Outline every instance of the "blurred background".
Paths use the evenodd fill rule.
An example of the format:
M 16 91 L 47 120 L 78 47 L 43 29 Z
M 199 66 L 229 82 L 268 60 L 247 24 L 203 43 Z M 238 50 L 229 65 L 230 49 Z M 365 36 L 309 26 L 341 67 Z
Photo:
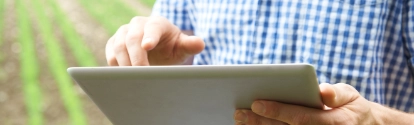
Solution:
M 78 66 L 105 66 L 106 64 L 104 48 L 107 41 L 112 34 L 114 34 L 118 27 L 129 22 L 130 19 L 135 16 L 148 16 L 151 12 L 151 8 L 156 0 L 0 0 L 0 113 L 0 125 L 84 125 L 88 124 L 93 125 L 106 125 L 111 124 L 108 120 L 96 106 L 68 75 L 65 70 L 69 67 Z

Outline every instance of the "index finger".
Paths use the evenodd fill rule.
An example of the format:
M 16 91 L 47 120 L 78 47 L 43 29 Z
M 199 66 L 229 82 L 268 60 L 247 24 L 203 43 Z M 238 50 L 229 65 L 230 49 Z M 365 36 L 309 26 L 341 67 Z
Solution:
M 143 40 L 141 44 L 142 48 L 145 50 L 151 50 L 156 47 L 160 40 L 162 35 L 168 35 L 166 34 L 165 34 L 167 29 L 171 29 L 170 28 L 171 25 L 167 25 L 169 24 L 168 20 L 162 17 L 156 16 L 155 17 L 151 17 L 146 23 L 144 27 L 144 33 Z

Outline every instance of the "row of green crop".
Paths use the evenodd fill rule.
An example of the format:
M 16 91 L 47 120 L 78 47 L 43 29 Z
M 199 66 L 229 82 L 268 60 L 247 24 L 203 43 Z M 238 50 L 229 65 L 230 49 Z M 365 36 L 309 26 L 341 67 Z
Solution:
M 42 102 L 43 102 L 42 97 L 41 90 L 39 86 L 39 72 L 38 61 L 36 58 L 36 53 L 33 34 L 32 35 L 31 23 L 30 18 L 29 20 L 27 6 L 24 6 L 24 2 L 21 0 L 17 0 L 16 3 L 17 19 L 18 35 L 18 39 L 21 50 L 20 55 L 20 62 L 21 70 L 20 74 L 23 85 L 23 89 L 26 109 L 28 117 L 28 124 L 33 125 L 43 125 Z
M 110 34 L 114 34 L 119 27 L 123 24 L 124 24 L 128 23 L 131 18 L 135 16 L 139 15 L 139 13 L 135 11 L 128 6 L 123 2 L 119 0 L 78 0 L 81 4 L 91 16 L 99 22 Z
M 82 107 L 80 100 L 76 94 L 74 90 L 73 85 L 71 79 L 66 72 L 67 66 L 64 53 L 63 54 L 62 48 L 58 41 L 58 40 L 54 34 L 55 30 L 50 19 L 46 15 L 45 9 L 42 5 L 40 0 L 30 0 L 29 4 L 33 5 L 34 9 L 34 13 L 37 20 L 38 25 L 39 33 L 46 48 L 46 52 L 48 53 L 48 64 L 50 71 L 54 78 L 58 86 L 59 92 L 65 108 L 68 114 L 71 124 L 76 125 L 83 125 L 87 124 L 86 118 L 84 113 Z M 52 11 L 48 13 L 53 13 Z
M 73 23 L 71 22 L 67 16 L 60 7 L 55 0 L 47 0 L 47 5 L 51 8 L 54 13 L 55 22 L 57 22 L 56 24 L 58 25 L 63 34 L 65 40 L 67 44 L 71 50 L 72 55 L 74 56 L 79 66 L 97 66 L 97 63 L 95 58 L 88 47 L 86 46 L 85 42 L 81 37 L 76 31 L 74 28 L 75 27 Z

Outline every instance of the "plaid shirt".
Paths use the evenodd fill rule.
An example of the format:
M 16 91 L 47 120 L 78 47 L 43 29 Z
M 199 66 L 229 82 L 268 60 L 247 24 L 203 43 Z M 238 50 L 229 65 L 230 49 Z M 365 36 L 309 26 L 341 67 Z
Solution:
M 193 30 L 196 35 L 203 38 L 206 46 L 204 51 L 197 55 L 194 60 L 194 64 L 201 65 L 248 64 L 308 63 L 314 66 L 317 73 L 319 82 L 334 83 L 346 83 L 353 86 L 367 99 L 393 108 L 408 112 L 414 112 L 414 4 L 414 0 L 158 0 L 153 9 L 153 15 L 162 15 L 183 30 Z

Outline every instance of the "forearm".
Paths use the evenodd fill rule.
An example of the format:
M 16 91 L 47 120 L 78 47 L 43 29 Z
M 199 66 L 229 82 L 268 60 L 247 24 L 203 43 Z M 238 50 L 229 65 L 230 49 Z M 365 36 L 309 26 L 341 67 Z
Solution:
M 375 119 L 378 121 L 380 121 L 379 124 L 392 125 L 404 125 L 413 124 L 414 122 L 414 114 L 407 113 L 403 112 L 383 106 L 379 104 L 375 104 L 378 106 L 382 107 L 381 110 L 373 111 L 374 115 L 379 116 Z

